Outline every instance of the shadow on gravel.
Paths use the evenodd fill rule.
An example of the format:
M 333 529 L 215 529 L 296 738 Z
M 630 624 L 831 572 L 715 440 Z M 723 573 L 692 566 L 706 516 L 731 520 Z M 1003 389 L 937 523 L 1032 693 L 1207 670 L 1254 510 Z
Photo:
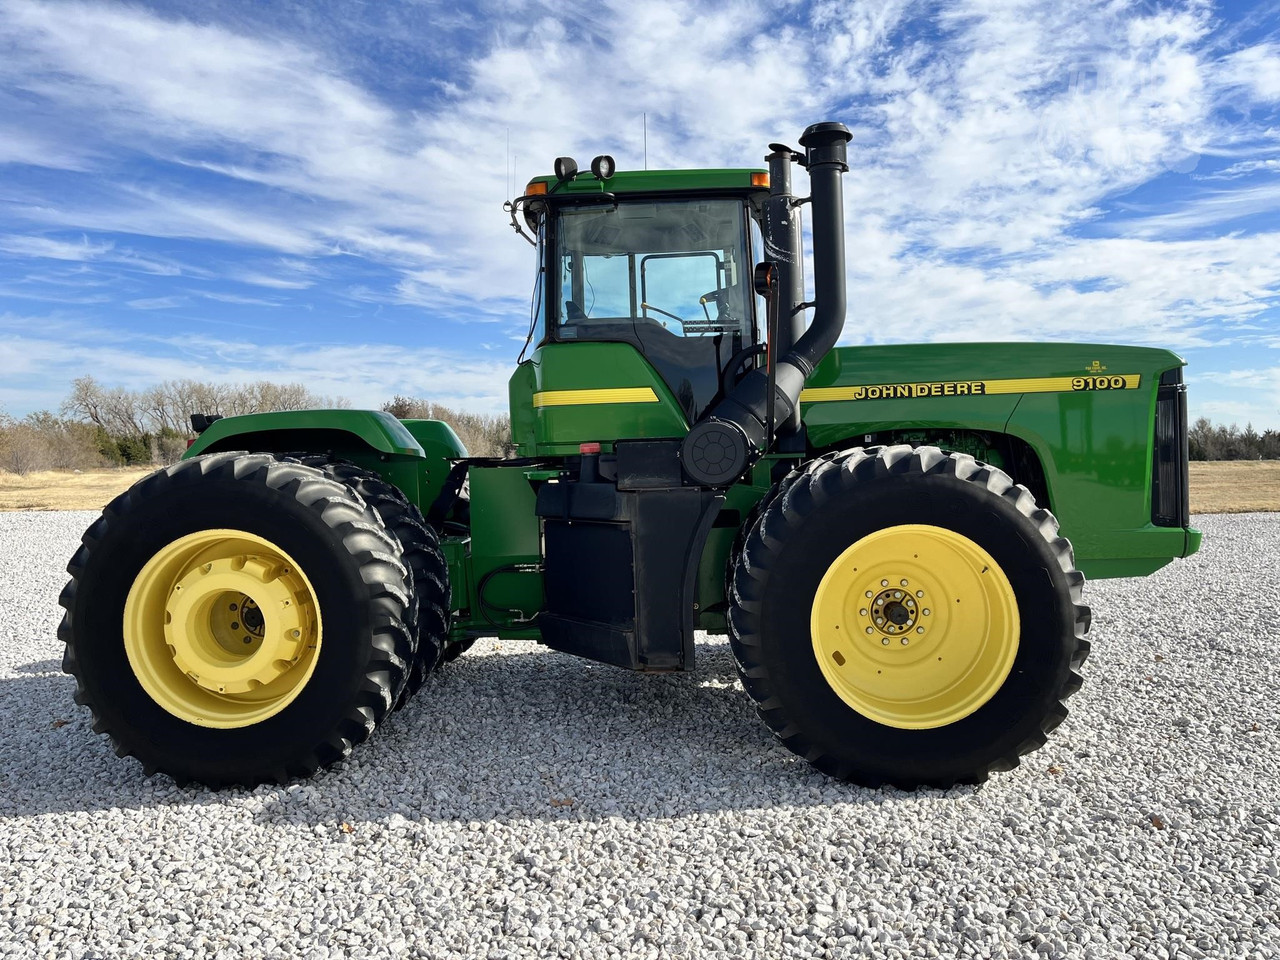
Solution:
M 53 673 L 0 679 L 0 720 L 9 732 L 0 746 L 0 816 L 218 803 L 250 808 L 258 822 L 336 827 L 357 822 L 396 819 L 434 821 L 654 819 L 779 806 L 820 806 L 841 802 L 887 803 L 910 795 L 852 787 L 818 774 L 772 739 L 739 686 L 728 642 L 700 643 L 695 673 L 645 676 L 549 652 L 526 643 L 504 641 L 447 666 L 400 712 L 392 715 L 349 761 L 302 783 L 215 792 L 176 785 L 168 777 L 144 778 L 137 760 L 115 758 L 107 738 L 92 733 L 86 711 L 72 703 L 73 680 Z M 945 795 L 961 796 L 974 788 L 958 788 Z
M 14 668 L 17 673 L 26 674 L 36 674 L 59 673 L 62 668 L 60 660 L 54 659 L 49 659 L 25 664 Z

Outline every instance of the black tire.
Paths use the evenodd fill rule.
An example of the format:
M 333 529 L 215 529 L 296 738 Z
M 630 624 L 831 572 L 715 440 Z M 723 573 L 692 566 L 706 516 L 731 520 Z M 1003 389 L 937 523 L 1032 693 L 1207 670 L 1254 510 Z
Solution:
M 731 602 L 733 597 L 732 587 L 735 570 L 747 540 L 763 513 L 776 498 L 784 493 L 809 467 L 808 463 L 791 469 L 783 478 L 774 483 L 749 511 L 745 519 L 738 529 L 726 559 L 725 574 L 725 600 Z M 838 454 L 832 452 L 819 459 L 830 459 Z
M 406 680 L 413 643 L 405 620 L 411 601 L 409 574 L 379 516 L 348 489 L 316 469 L 265 454 L 229 452 L 194 458 L 148 475 L 110 503 L 86 532 L 67 569 L 72 576 L 59 601 L 66 611 L 58 633 L 66 645 L 63 668 L 77 680 L 76 701 L 91 710 L 94 731 L 109 735 L 119 756 L 136 755 L 148 775 L 162 771 L 180 783 L 196 781 L 215 787 L 303 778 L 346 757 L 383 720 Z M 310 582 L 324 627 L 312 672 L 283 709 L 257 722 L 227 728 L 199 725 L 165 709 L 145 690 L 126 655 L 123 616 L 128 596 L 148 560 L 184 536 L 219 530 L 244 531 L 269 541 L 297 562 Z
M 437 669 L 456 660 L 474 646 L 477 638 L 473 637 L 468 637 L 445 647 L 440 659 Z
M 1068 713 L 1063 703 L 1082 683 L 1076 670 L 1088 655 L 1089 609 L 1080 603 L 1084 576 L 1075 570 L 1070 542 L 1059 536 L 1056 519 L 1004 473 L 963 454 L 946 454 L 936 448 L 897 446 L 850 450 L 811 462 L 765 510 L 747 539 L 735 571 L 729 618 L 731 641 L 743 683 L 764 721 L 788 748 L 831 776 L 869 786 L 889 784 L 906 789 L 983 782 L 991 772 L 1015 768 L 1020 757 L 1039 747 Z M 995 693 L 971 713 L 945 725 L 913 730 L 875 721 L 852 707 L 829 685 L 817 661 L 810 622 L 812 604 L 823 576 L 847 548 L 876 531 L 917 523 L 951 530 L 985 550 L 1006 573 L 1022 624 L 1012 668 Z
M 400 489 L 377 474 L 347 461 L 320 455 L 295 455 L 300 462 L 324 471 L 325 475 L 346 485 L 377 511 L 387 528 L 399 541 L 404 560 L 412 572 L 412 585 L 415 598 L 408 621 L 414 640 L 414 650 L 406 683 L 393 706 L 399 710 L 424 684 L 428 676 L 442 663 L 441 652 L 448 638 L 450 619 L 450 592 L 448 567 L 435 530 L 429 526 L 419 508 L 410 501 Z

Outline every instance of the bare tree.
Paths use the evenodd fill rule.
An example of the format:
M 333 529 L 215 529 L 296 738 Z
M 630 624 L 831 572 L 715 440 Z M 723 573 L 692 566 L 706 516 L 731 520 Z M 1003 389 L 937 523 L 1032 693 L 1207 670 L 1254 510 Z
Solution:
M 382 409 L 401 419 L 436 419 L 449 424 L 472 456 L 509 456 L 512 445 L 510 418 L 505 415 L 480 414 L 456 410 L 426 400 L 398 395 L 384 404 Z

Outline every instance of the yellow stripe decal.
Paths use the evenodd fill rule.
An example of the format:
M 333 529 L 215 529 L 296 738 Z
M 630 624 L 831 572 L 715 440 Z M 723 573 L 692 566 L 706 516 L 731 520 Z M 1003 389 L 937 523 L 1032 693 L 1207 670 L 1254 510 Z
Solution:
M 799 400 L 803 403 L 892 399 L 901 399 L 1035 393 L 1100 391 L 1137 389 L 1141 382 L 1141 374 L 1123 375 L 1096 375 L 1034 378 L 869 384 L 851 386 L 802 389 Z
M 656 403 L 659 399 L 654 390 L 649 387 L 630 388 L 566 390 L 537 392 L 533 396 L 533 404 L 534 408 L 543 407 L 614 403 Z

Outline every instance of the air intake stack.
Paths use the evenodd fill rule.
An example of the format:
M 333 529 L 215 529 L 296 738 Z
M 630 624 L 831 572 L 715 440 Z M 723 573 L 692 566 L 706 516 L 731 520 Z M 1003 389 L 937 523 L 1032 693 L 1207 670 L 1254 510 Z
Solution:
M 770 369 L 754 369 L 692 428 L 681 447 L 682 464 L 689 478 L 702 485 L 714 487 L 732 485 L 775 441 L 770 428 L 792 421 L 798 411 L 799 395 L 807 378 L 836 343 L 843 329 L 846 311 L 842 175 L 848 170 L 847 145 L 853 135 L 843 123 L 825 122 L 808 127 L 801 138 L 811 185 L 815 299 L 813 320 L 804 334 L 798 334 L 803 314 L 796 299 L 803 288 L 799 258 L 799 216 L 784 214 L 780 201 L 792 204 L 792 197 L 776 192 L 769 198 L 765 222 L 765 250 L 780 263 L 776 308 L 782 311 L 775 341 L 769 345 Z M 773 144 L 769 167 L 789 177 L 790 151 Z

